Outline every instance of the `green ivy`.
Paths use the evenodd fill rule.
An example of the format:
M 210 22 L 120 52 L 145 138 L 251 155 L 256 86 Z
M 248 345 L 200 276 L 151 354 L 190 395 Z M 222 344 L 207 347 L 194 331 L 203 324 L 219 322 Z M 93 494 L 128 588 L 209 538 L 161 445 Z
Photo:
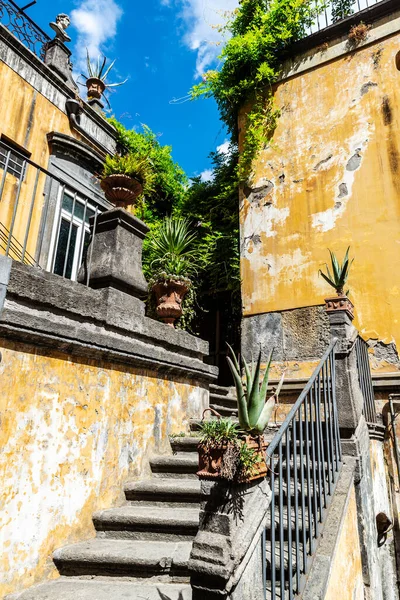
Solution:
M 244 125 L 245 132 L 239 164 L 239 177 L 242 182 L 251 179 L 251 169 L 254 158 L 271 137 L 279 114 L 273 103 L 273 86 L 280 75 L 282 63 L 288 48 L 293 42 L 305 36 L 308 28 L 325 5 L 322 0 L 242 0 L 239 8 L 234 11 L 224 28 L 230 37 L 224 47 L 220 56 L 222 66 L 219 71 L 211 70 L 206 73 L 201 83 L 191 89 L 191 99 L 213 96 L 217 102 L 222 119 L 227 126 L 234 144 L 239 142 L 238 116 L 242 108 L 247 105 L 251 107 L 248 111 Z

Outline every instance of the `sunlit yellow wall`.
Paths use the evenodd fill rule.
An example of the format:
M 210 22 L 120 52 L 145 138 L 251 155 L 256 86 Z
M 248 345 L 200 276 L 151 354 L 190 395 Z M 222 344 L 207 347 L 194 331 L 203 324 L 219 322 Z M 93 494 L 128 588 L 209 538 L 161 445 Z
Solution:
M 67 115 L 38 92 L 27 82 L 4 63 L 0 62 L 0 132 L 31 153 L 31 160 L 42 167 L 48 168 L 49 148 L 46 135 L 54 130 L 79 139 L 79 135 L 70 128 Z M 35 183 L 36 171 L 33 167 L 28 167 L 25 179 L 22 184 L 16 219 L 16 224 L 13 234 L 19 242 L 23 244 L 29 216 L 31 201 Z M 11 222 L 18 186 L 18 180 L 13 175 L 7 174 L 6 184 L 0 204 L 0 222 L 9 229 Z M 28 242 L 28 251 L 32 256 L 35 252 L 41 213 L 43 205 L 43 189 L 46 177 L 42 174 L 39 179 Z M 0 181 L 4 171 L 0 170 Z
M 62 354 L 49 356 L 30 347 L 0 340 L 1 361 L 0 366 L 1 391 L 0 402 L 1 423 L 0 436 L 0 499 L 0 596 L 27 587 L 46 576 L 55 577 L 56 573 L 51 558 L 53 550 L 68 543 L 94 535 L 91 517 L 95 510 L 115 505 L 122 501 L 123 482 L 128 478 L 146 477 L 149 454 L 153 451 L 164 452 L 169 450 L 168 435 L 188 430 L 189 417 L 199 417 L 207 404 L 208 392 L 198 384 L 166 379 L 153 373 L 104 363 L 78 362 Z
M 357 524 L 357 508 L 354 488 L 352 488 L 343 523 L 336 547 L 324 600 L 360 600 L 364 600 L 364 589 L 360 545 Z
M 254 184 L 265 178 L 273 183 L 273 189 L 263 201 L 250 203 L 248 198 L 244 198 L 241 214 L 243 299 L 245 316 L 321 304 L 331 290 L 317 272 L 328 259 L 327 248 L 332 248 L 340 257 L 351 244 L 351 253 L 355 258 L 349 282 L 351 297 L 356 307 L 357 318 L 356 323 L 365 338 L 378 338 L 386 343 L 395 342 L 400 346 L 400 281 L 398 273 L 400 254 L 400 72 L 396 69 L 395 57 L 400 48 L 400 34 L 395 35 L 284 81 L 276 87 L 275 102 L 281 113 L 271 146 L 262 152 L 255 166 Z

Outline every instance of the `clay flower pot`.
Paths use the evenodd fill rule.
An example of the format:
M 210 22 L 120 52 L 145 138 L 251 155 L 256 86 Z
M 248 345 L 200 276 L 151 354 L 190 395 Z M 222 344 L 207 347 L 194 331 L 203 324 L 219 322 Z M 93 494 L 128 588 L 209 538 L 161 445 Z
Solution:
M 334 313 L 340 311 L 346 311 L 351 320 L 355 319 L 354 318 L 354 305 L 346 295 L 342 294 L 339 294 L 336 296 L 325 299 L 325 305 L 327 313 Z
M 268 471 L 265 459 L 265 455 L 268 445 L 264 440 L 263 436 L 259 436 L 255 438 L 251 436 L 247 436 L 245 440 L 247 446 L 255 451 L 259 457 L 260 461 L 249 476 L 244 479 L 239 480 L 241 483 L 248 482 L 265 477 Z
M 142 193 L 143 188 L 140 182 L 130 176 L 123 174 L 112 174 L 101 180 L 101 187 L 103 190 L 108 201 L 114 204 L 118 207 L 126 207 L 133 204 L 138 196 Z
M 86 80 L 87 94 L 88 98 L 95 98 L 100 100 L 106 86 L 102 80 L 97 78 L 89 78 Z
M 176 320 L 182 316 L 182 302 L 189 289 L 188 283 L 176 280 L 159 281 L 153 285 L 152 289 L 155 295 L 156 301 L 156 313 L 158 317 L 171 327 L 173 327 Z
M 227 449 L 227 444 L 213 446 L 200 444 L 198 445 L 199 465 L 199 470 L 196 475 L 201 479 L 222 479 L 221 471 L 223 462 L 224 455 Z

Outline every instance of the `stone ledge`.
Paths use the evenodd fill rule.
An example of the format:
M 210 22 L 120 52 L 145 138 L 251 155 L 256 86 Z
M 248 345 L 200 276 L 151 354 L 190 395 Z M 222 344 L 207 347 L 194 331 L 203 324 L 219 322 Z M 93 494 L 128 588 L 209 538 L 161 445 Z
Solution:
M 136 299 L 116 290 L 95 290 L 39 269 L 13 262 L 3 313 L 0 320 L 0 335 L 12 340 L 35 344 L 92 359 L 110 360 L 141 367 L 172 372 L 197 379 L 216 380 L 217 368 L 204 363 L 203 358 L 208 355 L 208 343 L 182 331 L 176 330 L 146 317 L 141 313 L 142 303 Z

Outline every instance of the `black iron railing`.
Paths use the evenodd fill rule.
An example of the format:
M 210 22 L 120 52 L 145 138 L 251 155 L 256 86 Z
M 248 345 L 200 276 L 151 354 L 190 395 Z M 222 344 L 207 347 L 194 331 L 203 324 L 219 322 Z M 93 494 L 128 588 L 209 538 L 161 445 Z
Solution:
M 267 462 L 270 472 L 270 485 L 272 492 L 268 524 L 263 535 L 263 570 L 266 600 L 291 600 L 301 592 L 324 521 L 327 508 L 333 495 L 341 466 L 341 448 L 335 392 L 335 350 L 336 340 L 333 340 L 305 388 L 267 449 Z
M 46 45 L 51 39 L 32 19 L 11 0 L 0 0 L 0 22 L 25 45 L 40 58 L 43 60 L 45 55 Z
M 85 261 L 85 283 L 89 282 L 91 265 L 90 222 L 95 232 L 98 214 L 114 207 L 104 199 L 99 205 L 98 199 L 91 198 L 58 176 L 41 167 L 14 149 L 1 142 L 0 149 L 0 253 L 20 262 L 40 267 L 69 279 L 76 279 L 82 262 Z
M 361 12 L 385 0 L 329 0 L 326 4 L 326 6 L 319 14 L 310 28 L 306 32 L 307 36 L 322 30 L 346 18 Z
M 355 341 L 358 373 L 360 387 L 364 398 L 363 411 L 366 421 L 373 424 L 377 423 L 375 400 L 370 366 L 368 352 L 368 344 L 359 335 Z

